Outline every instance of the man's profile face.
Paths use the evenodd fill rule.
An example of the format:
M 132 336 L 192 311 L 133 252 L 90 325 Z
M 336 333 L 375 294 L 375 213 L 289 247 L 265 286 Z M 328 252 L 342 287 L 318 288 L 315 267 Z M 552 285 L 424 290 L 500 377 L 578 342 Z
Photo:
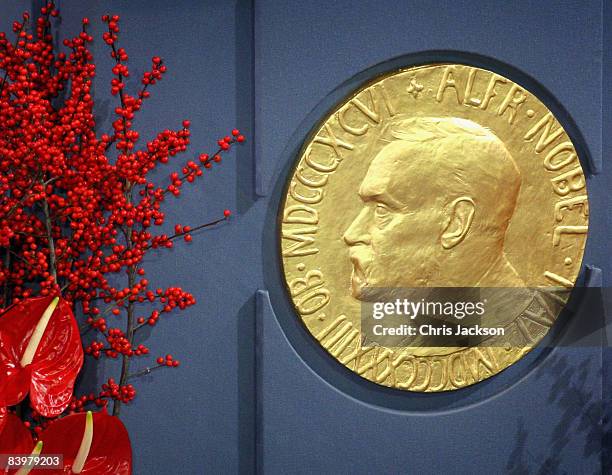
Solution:
M 440 244 L 440 236 L 444 223 L 444 199 L 432 192 L 431 179 L 434 172 L 428 164 L 427 151 L 420 145 L 397 141 L 384 147 L 373 160 L 358 192 L 364 206 L 342 236 L 349 249 L 349 254 L 353 268 L 351 279 L 352 296 L 359 299 L 367 299 L 368 289 L 376 288 L 418 287 L 427 285 L 434 274 L 438 272 L 440 255 L 444 250 Z

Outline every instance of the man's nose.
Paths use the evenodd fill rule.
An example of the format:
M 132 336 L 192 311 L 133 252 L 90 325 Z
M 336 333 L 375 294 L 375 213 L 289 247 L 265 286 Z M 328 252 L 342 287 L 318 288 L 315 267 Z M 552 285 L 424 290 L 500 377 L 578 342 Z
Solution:
M 342 237 L 345 242 L 348 246 L 354 246 L 360 244 L 370 244 L 371 238 L 367 230 L 366 222 L 367 220 L 368 209 L 364 208 L 354 220 L 344 233 Z

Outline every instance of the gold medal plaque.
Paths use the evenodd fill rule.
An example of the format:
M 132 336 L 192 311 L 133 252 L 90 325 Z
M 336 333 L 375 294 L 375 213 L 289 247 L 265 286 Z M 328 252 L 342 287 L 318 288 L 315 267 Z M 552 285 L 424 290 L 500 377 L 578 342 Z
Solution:
M 585 178 L 573 143 L 549 109 L 529 91 L 507 78 L 487 70 L 460 64 L 433 64 L 400 70 L 380 77 L 352 93 L 317 126 L 303 146 L 290 177 L 279 213 L 284 280 L 296 311 L 310 333 L 339 362 L 366 379 L 382 385 L 409 391 L 431 392 L 463 388 L 496 374 L 520 359 L 542 339 L 559 314 L 579 273 L 588 230 L 588 203 Z M 371 289 L 414 287 L 563 288 L 568 292 L 551 300 L 538 295 L 523 301 L 508 299 L 503 303 L 504 340 L 495 344 L 468 348 L 411 347 L 407 348 L 363 347 L 360 328 L 361 304 Z

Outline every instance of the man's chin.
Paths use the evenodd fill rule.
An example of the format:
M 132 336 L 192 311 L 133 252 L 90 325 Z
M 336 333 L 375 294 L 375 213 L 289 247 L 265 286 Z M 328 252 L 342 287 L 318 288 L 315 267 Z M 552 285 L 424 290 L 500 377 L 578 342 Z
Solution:
M 352 297 L 361 301 L 363 290 L 366 284 L 360 279 L 358 278 L 353 274 L 351 277 L 351 293 Z
M 390 301 L 399 298 L 406 298 L 413 293 L 409 287 L 381 287 L 380 284 L 377 285 L 360 278 L 356 276 L 352 276 L 351 281 L 351 296 L 358 300 L 368 302 Z M 422 297 L 424 293 L 421 292 L 417 294 Z
M 351 278 L 351 293 L 352 297 L 358 300 L 365 301 L 377 301 L 377 289 L 370 287 L 367 282 L 355 277 Z

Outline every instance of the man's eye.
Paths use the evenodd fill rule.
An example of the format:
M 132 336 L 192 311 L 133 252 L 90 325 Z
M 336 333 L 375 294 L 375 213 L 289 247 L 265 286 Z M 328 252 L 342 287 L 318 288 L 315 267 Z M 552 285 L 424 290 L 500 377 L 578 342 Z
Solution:
M 390 214 L 390 210 L 386 207 L 383 205 L 378 204 L 375 209 L 375 213 L 376 217 L 378 217 L 382 218 L 386 217 Z

